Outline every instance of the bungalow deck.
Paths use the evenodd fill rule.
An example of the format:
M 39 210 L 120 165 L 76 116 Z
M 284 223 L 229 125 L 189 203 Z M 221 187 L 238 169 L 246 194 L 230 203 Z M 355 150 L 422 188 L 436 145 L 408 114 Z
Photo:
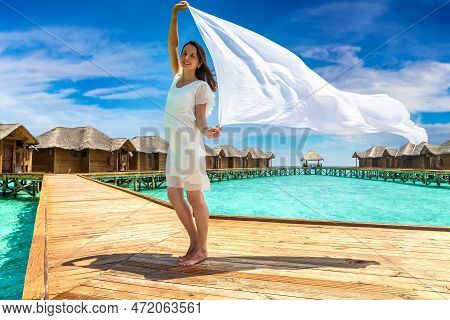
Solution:
M 23 299 L 450 299 L 450 246 L 450 228 L 416 227 L 278 219 L 269 219 L 211 216 L 209 235 L 209 260 L 192 267 L 178 267 L 176 256 L 183 254 L 188 245 L 187 236 L 172 209 L 116 187 L 71 174 L 63 175 L 45 175 L 36 220 L 23 294 Z

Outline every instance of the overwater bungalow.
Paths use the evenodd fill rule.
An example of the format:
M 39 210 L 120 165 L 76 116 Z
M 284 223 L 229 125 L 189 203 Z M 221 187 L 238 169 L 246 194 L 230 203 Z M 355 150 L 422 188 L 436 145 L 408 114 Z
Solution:
M 421 155 L 425 158 L 424 159 L 425 168 L 429 169 L 446 170 L 450 170 L 450 140 L 449 140 L 440 145 L 434 145 L 428 144 L 423 147 L 421 151 Z
M 34 136 L 22 125 L 18 123 L 13 124 L 0 124 L 0 173 L 23 173 L 32 171 L 32 150 L 27 146 L 39 144 Z
M 363 152 L 355 152 L 352 157 L 359 160 L 359 167 L 369 167 L 392 168 L 443 169 L 448 168 L 448 165 L 450 154 L 449 150 L 450 140 L 440 145 L 434 145 L 424 142 L 419 144 L 407 143 L 397 148 L 391 148 L 383 146 L 375 146 Z
M 216 163 L 215 168 L 223 169 L 228 168 L 242 168 L 242 152 L 236 148 L 230 145 L 221 145 L 213 148 L 213 155 L 215 159 Z
M 243 162 L 242 166 L 245 168 L 252 168 L 261 167 L 260 163 L 262 159 L 266 159 L 263 153 L 260 149 L 253 147 L 251 148 L 246 148 L 242 150 L 242 162 Z
M 359 162 L 359 167 L 385 167 L 385 160 L 383 157 L 383 153 L 386 149 L 386 146 L 374 146 L 365 151 L 359 152 L 355 152 L 351 158 L 355 158 L 357 162 Z M 358 166 L 358 163 L 357 164 L 356 166 Z
M 396 157 L 398 153 L 400 148 L 389 148 L 387 146 L 383 152 L 382 157 L 386 160 L 384 161 L 385 167 L 386 168 L 397 168 L 398 166 L 397 159 Z M 361 168 L 363 166 L 362 163 L 365 160 L 363 159 L 360 160 L 360 164 Z
M 320 161 L 324 161 L 323 157 L 318 154 L 315 150 L 312 149 L 308 151 L 308 153 L 301 158 L 301 161 L 305 161 L 305 166 L 308 166 L 308 161 L 317 161 L 317 166 L 321 166 Z
M 134 155 L 130 160 L 130 170 L 145 171 L 153 170 L 160 171 L 164 171 L 168 148 L 169 145 L 167 141 L 158 136 L 152 135 L 154 136 L 136 136 L 130 140 L 136 150 L 133 154 Z
M 270 160 L 274 159 L 275 158 L 275 154 L 272 152 L 264 152 L 265 158 L 265 162 L 264 160 L 265 165 L 262 167 L 270 167 L 271 165 Z
M 56 173 L 83 173 L 96 172 L 125 171 L 129 170 L 129 162 L 132 152 L 136 150 L 132 143 L 126 138 L 119 138 L 113 139 L 100 131 L 90 126 L 85 127 L 77 127 L 73 128 L 57 127 L 37 137 L 39 143 L 33 153 L 33 171 Z
M 245 168 L 260 168 L 269 167 L 270 165 L 270 160 L 274 158 L 274 154 L 271 152 L 264 152 L 257 148 L 253 147 L 249 148 L 245 148 L 242 152 L 242 166 Z
M 407 143 L 397 149 L 394 149 L 392 153 L 395 151 L 394 164 L 394 168 L 425 168 L 425 163 L 424 159 L 425 159 L 424 155 L 421 155 L 421 151 L 427 143 L 421 143 L 417 145 L 411 143 Z
M 133 156 L 132 152 L 136 150 L 135 149 L 131 142 L 128 138 L 112 138 L 111 141 L 111 151 L 115 155 L 115 159 L 113 156 L 114 167 L 115 167 L 114 171 L 129 171 L 130 167 L 129 165 L 130 161 Z
M 206 165 L 206 169 L 215 169 L 219 167 L 215 167 L 218 165 L 218 161 L 216 161 L 216 157 L 214 157 L 214 149 L 210 148 L 209 146 L 205 145 L 206 156 L 205 159 Z

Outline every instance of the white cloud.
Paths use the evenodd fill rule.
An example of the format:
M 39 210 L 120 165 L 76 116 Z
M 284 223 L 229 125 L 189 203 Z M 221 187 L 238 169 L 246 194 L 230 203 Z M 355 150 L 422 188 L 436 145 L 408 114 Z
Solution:
M 32 30 L 0 32 L 0 108 L 0 123 L 24 123 L 36 136 L 56 126 L 77 126 L 92 125 L 113 136 L 131 136 L 138 135 L 141 129 L 146 127 L 155 128 L 161 135 L 162 110 L 132 110 L 124 108 L 106 109 L 96 102 L 85 103 L 75 97 L 83 94 L 74 82 L 91 79 L 105 79 L 120 82 L 131 82 L 150 99 L 161 97 L 165 91 L 153 86 L 152 80 L 163 81 L 171 79 L 166 54 L 166 46 L 159 43 L 130 43 L 117 40 L 109 33 L 103 30 L 88 28 L 65 27 L 47 28 L 53 34 L 71 47 L 66 46 L 41 30 Z M 102 99 L 134 99 L 132 91 L 121 90 L 114 92 L 114 88 L 91 90 L 87 96 Z M 63 82 L 65 84 L 63 89 L 58 85 Z M 80 54 L 86 57 L 91 61 L 82 58 Z M 79 52 L 75 54 L 71 48 Z
M 139 99 L 144 98 L 148 96 L 153 97 L 161 97 L 167 94 L 167 90 L 163 90 L 153 87 L 141 87 L 123 86 L 119 86 L 121 87 L 103 88 L 95 89 L 87 92 L 83 95 L 90 97 L 95 97 L 101 99 L 113 100 L 134 99 Z
M 159 43 L 140 44 L 123 42 L 109 39 L 110 35 L 102 30 L 81 28 L 48 28 L 52 35 L 60 39 L 62 43 L 40 30 L 34 30 L 18 32 L 0 32 L 0 71 L 1 79 L 27 78 L 34 81 L 57 80 L 63 79 L 76 80 L 91 78 L 116 76 L 125 79 L 163 79 L 169 77 L 165 46 Z
M 19 100 L 25 95 L 45 91 L 49 92 L 58 81 L 75 81 L 100 78 L 109 79 L 114 79 L 118 82 L 137 81 L 145 83 L 144 87 L 149 87 L 148 81 L 154 79 L 163 81 L 170 79 L 165 47 L 158 43 L 143 44 L 129 43 L 109 39 L 111 35 L 101 30 L 85 28 L 49 28 L 49 32 L 65 43 L 59 42 L 50 35 L 40 30 L 0 32 L 0 74 L 1 90 L 15 96 Z M 156 90 L 146 90 L 148 94 L 162 94 Z
M 343 45 L 341 46 L 325 45 L 322 46 L 301 46 L 296 50 L 300 53 L 302 57 L 315 59 L 316 60 L 325 61 L 335 63 L 342 65 L 349 66 L 363 62 L 356 54 L 362 49 L 357 46 Z
M 341 90 L 365 94 L 387 93 L 402 102 L 411 113 L 423 111 L 434 112 L 450 111 L 450 98 L 448 91 L 450 80 L 450 63 L 445 63 L 434 61 L 410 61 L 403 63 L 399 69 L 379 69 L 365 66 L 363 62 L 357 55 L 360 48 L 353 46 L 329 46 L 316 46 L 297 47 L 296 52 L 305 57 L 322 61 L 329 62 L 327 66 L 317 68 L 314 70 L 328 81 L 333 81 L 333 85 Z
M 33 99 L 27 100 L 19 100 L 5 94 L 0 91 L 0 114 L 2 123 L 14 123 L 19 122 L 25 125 L 33 135 L 37 136 L 57 126 L 75 127 L 80 126 L 93 126 L 112 137 L 131 137 L 145 133 L 163 135 L 162 121 L 163 117 L 163 111 L 151 109 L 145 110 L 133 110 L 122 108 L 105 109 L 95 105 L 81 105 L 72 100 L 61 92 L 50 96 L 49 94 L 43 93 L 33 96 Z
M 106 95 L 123 92 L 131 89 L 127 86 L 120 86 L 118 87 L 100 88 L 91 90 L 85 93 L 84 92 L 84 96 L 93 97 L 100 97 Z

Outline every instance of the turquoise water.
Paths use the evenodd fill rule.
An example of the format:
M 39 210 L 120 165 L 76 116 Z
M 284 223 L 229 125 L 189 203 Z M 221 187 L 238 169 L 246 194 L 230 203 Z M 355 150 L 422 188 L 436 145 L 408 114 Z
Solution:
M 350 178 L 313 175 L 299 175 L 295 176 L 264 177 L 251 179 L 233 180 L 211 183 L 211 192 L 203 192 L 211 213 L 250 216 L 259 216 L 359 222 L 373 222 L 399 224 L 435 225 L 450 226 L 450 188 L 446 187 L 442 188 L 398 183 Z M 167 200 L 166 188 L 153 190 L 144 190 L 140 192 Z
M 18 195 L 15 200 L 12 196 L 2 197 L 0 194 L 0 299 L 13 299 L 20 300 L 22 297 L 23 288 L 34 226 L 35 216 L 39 200 L 38 197 L 34 199 L 27 195 Z

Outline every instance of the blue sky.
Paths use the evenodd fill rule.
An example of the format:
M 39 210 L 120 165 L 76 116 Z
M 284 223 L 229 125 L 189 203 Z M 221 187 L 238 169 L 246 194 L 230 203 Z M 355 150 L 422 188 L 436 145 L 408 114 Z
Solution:
M 36 136 L 56 126 L 94 126 L 113 137 L 132 137 L 142 134 L 162 133 L 162 117 L 166 95 L 171 79 L 166 43 L 172 8 L 175 1 L 145 1 L 141 0 L 119 1 L 42 1 L 0 0 L 0 123 L 21 122 Z M 441 143 L 450 138 L 450 67 L 449 4 L 399 36 L 405 30 L 446 1 L 233 1 L 193 1 L 188 2 L 194 7 L 252 30 L 276 42 L 295 53 L 310 67 L 328 81 L 353 64 L 361 62 L 333 84 L 339 89 L 361 93 L 388 93 L 406 105 L 414 120 L 426 129 L 431 143 Z M 375 134 L 360 136 L 328 136 L 303 130 L 279 129 L 262 131 L 236 126 L 224 127 L 223 138 L 206 141 L 211 147 L 222 143 L 231 143 L 238 147 L 255 146 L 276 152 L 275 164 L 295 164 L 299 154 L 313 148 L 324 156 L 326 165 L 351 165 L 355 162 L 351 157 L 353 151 L 366 149 L 376 144 L 397 147 L 407 142 L 404 138 L 390 134 Z M 188 10 L 179 15 L 180 45 L 192 38 L 203 43 Z M 393 37 L 396 39 L 363 60 L 364 57 Z M 217 108 L 208 120 L 211 125 L 217 123 Z M 3 1 L 13 7 L 17 12 L 5 5 Z

